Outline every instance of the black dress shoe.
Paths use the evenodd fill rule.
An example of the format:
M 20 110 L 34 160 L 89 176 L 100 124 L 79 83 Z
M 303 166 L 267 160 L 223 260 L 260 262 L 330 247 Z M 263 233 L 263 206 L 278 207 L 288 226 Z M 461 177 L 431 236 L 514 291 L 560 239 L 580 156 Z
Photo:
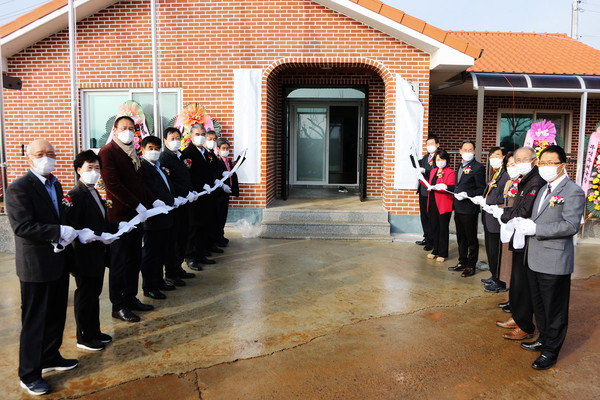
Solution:
M 493 278 L 489 277 L 491 278 L 485 278 L 481 279 L 481 283 L 485 285 L 488 285 L 492 283 L 493 282 L 494 282 Z
M 420 246 L 424 246 L 426 245 L 426 241 L 424 240 L 419 240 L 421 241 L 417 241 L 414 243 Z
M 154 310 L 154 306 L 147 304 L 142 303 L 139 299 L 135 298 L 134 299 L 130 305 L 129 304 L 129 309 L 131 310 L 144 311 L 149 311 Z
M 544 355 L 540 355 L 532 364 L 532 368 L 536 369 L 537 370 L 545 370 L 550 368 L 554 365 L 556 364 L 557 360 L 556 358 L 553 359 L 549 357 Z
M 508 301 L 504 302 L 498 303 L 498 307 L 502 308 L 507 306 L 511 303 Z
M 448 270 L 451 271 L 462 271 L 467 267 L 459 263 L 455 266 L 451 267 L 448 267 Z
M 202 271 L 203 269 L 203 267 L 198 263 L 194 261 L 195 262 L 188 263 L 188 268 L 195 271 Z
M 106 344 L 112 342 L 112 338 L 110 335 L 100 332 L 97 336 L 96 334 L 96 339 L 102 343 Z
M 187 272 L 188 271 L 181 270 L 178 276 L 178 278 L 183 279 L 190 279 L 195 277 L 195 274 Z
M 167 291 L 171 291 L 176 290 L 176 289 L 175 285 L 171 284 L 169 284 L 163 281 L 164 282 L 159 285 L 159 290 Z
M 217 242 L 217 246 L 220 247 L 227 247 L 227 246 L 229 242 L 229 240 L 225 238 L 226 239 L 223 239 Z
M 423 249 L 425 251 L 429 251 L 433 250 L 433 246 L 429 245 L 425 245 Z
M 193 262 L 195 263 L 206 264 L 216 264 L 216 261 L 211 259 L 207 259 L 207 258 L 203 256 L 197 260 Z
M 182 287 L 180 286 L 186 286 L 186 282 L 179 278 L 165 278 L 165 282 L 170 285 Z
M 505 292 L 507 291 L 506 287 L 504 287 L 498 284 L 497 282 L 493 281 L 492 283 L 484 287 L 484 290 L 487 292 L 499 293 L 500 292 Z
M 542 351 L 543 344 L 542 343 L 539 338 L 532 342 L 523 342 L 520 344 L 521 348 L 522 348 L 529 351 Z
M 512 311 L 510 305 L 510 304 L 504 307 L 502 307 L 502 311 L 504 311 L 506 313 L 512 313 Z
M 475 275 L 475 269 L 470 267 L 466 267 L 461 274 L 461 277 L 469 277 Z
M 224 253 L 224 250 L 220 248 L 215 245 L 212 245 L 209 249 L 210 251 L 214 253 L 218 253 L 220 254 Z
M 144 296 L 147 297 L 158 300 L 162 300 L 168 298 L 163 293 L 158 290 L 146 290 L 148 291 L 144 291 Z
M 20 380 L 20 386 L 28 391 L 29 395 L 43 395 L 49 392 L 51 389 L 50 385 L 42 378 L 38 378 L 38 379 L 34 381 L 26 384 Z
M 114 311 L 112 313 L 112 317 L 127 322 L 131 322 L 131 323 L 140 321 L 140 317 L 138 316 L 134 313 L 126 309 L 120 309 L 122 310 Z

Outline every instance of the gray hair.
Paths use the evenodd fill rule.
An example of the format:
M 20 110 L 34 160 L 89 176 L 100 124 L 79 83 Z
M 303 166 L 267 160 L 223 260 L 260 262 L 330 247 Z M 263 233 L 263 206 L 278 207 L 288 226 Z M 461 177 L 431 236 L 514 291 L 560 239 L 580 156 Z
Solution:
M 525 150 L 529 152 L 530 154 L 531 160 L 535 160 L 537 158 L 537 154 L 535 150 L 533 148 L 529 147 L 522 147 L 518 149 L 517 149 L 514 154 L 514 155 L 516 159 L 517 154 Z
M 190 132 L 194 129 L 199 129 L 204 132 L 206 133 L 206 131 L 205 127 L 201 124 L 195 124 L 190 128 Z

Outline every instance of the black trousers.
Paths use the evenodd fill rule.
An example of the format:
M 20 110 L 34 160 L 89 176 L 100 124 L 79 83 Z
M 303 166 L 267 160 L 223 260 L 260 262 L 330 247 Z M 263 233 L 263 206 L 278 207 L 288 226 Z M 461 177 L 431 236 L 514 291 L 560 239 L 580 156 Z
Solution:
M 163 230 L 148 230 L 144 231 L 143 240 L 142 256 L 141 271 L 143 280 L 142 287 L 144 291 L 154 290 L 158 290 L 163 282 L 163 267 L 170 256 L 169 251 L 172 243 L 169 237 L 171 232 L 170 228 Z
M 187 242 L 185 257 L 187 259 L 196 260 L 204 256 L 208 248 L 208 226 L 207 219 L 203 216 L 212 211 L 209 209 L 210 202 L 205 194 L 189 206 L 189 224 Z
M 539 337 L 543 344 L 542 352 L 541 354 L 553 359 L 557 358 L 565 339 L 567 333 L 571 275 L 554 275 L 537 272 L 535 272 L 528 268 L 528 274 L 529 284 L 536 324 L 540 334 Z
M 485 246 L 489 265 L 492 278 L 495 282 L 505 287 L 505 284 L 499 280 L 499 268 L 501 257 L 501 252 L 500 233 L 494 233 L 488 231 L 484 224 Z
M 173 240 L 169 242 L 172 247 L 165 265 L 165 276 L 169 278 L 178 278 L 183 270 L 181 266 L 184 260 L 186 252 L 189 230 L 189 208 L 187 204 L 172 211 L 174 214 L 174 225 L 169 235 Z
M 224 238 L 224 229 L 227 219 L 229 204 L 229 194 L 223 191 L 216 193 L 216 210 L 217 208 L 216 217 L 216 236 L 218 241 L 222 241 Z
M 479 244 L 477 236 L 477 232 L 478 214 L 461 214 L 455 212 L 455 220 L 459 257 L 459 263 L 467 267 L 475 268 L 478 258 L 479 248 Z
M 21 315 L 22 323 L 20 339 L 18 376 L 25 384 L 30 383 L 40 378 L 42 368 L 51 366 L 62 358 L 59 352 L 62 343 L 66 314 L 68 295 L 69 277 L 66 272 L 61 278 L 56 281 L 39 283 L 35 282 L 20 282 L 22 311 Z
M 535 330 L 535 326 L 533 322 L 533 309 L 527 270 L 528 270 L 526 254 L 523 252 L 513 251 L 513 260 L 509 294 L 510 306 L 513 318 L 517 325 L 524 331 L 532 335 Z
M 110 244 L 111 256 L 111 262 L 109 272 L 109 297 L 112 304 L 112 310 L 117 311 L 124 308 L 127 308 L 137 295 L 138 289 L 138 283 L 141 266 L 142 250 L 142 239 L 143 231 L 141 225 L 129 232 L 123 235 L 117 240 Z
M 427 245 L 432 246 L 434 241 L 433 236 L 429 213 L 427 207 L 428 196 L 419 195 L 420 216 L 423 233 L 423 237 Z
M 440 214 L 432 194 L 429 209 L 429 218 L 428 218 L 431 228 L 430 236 L 432 239 L 432 245 L 433 247 L 432 254 L 445 258 L 448 258 L 449 237 L 449 225 L 452 212 Z
M 102 291 L 103 285 L 103 276 L 78 276 L 75 277 L 77 287 L 74 293 L 74 314 L 77 328 L 76 337 L 78 342 L 87 341 L 98 338 L 101 332 L 100 327 L 100 316 L 99 297 Z

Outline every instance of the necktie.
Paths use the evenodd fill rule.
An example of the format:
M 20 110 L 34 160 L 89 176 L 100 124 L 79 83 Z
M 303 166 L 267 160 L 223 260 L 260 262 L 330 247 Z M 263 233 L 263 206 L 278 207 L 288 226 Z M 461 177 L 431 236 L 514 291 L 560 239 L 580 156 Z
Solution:
M 551 185 L 549 183 L 547 186 L 547 189 L 542 198 L 539 204 L 538 208 L 538 212 L 541 210 L 546 200 L 552 191 Z
M 463 173 L 463 167 L 462 163 L 459 167 L 457 181 L 456 179 L 457 184 L 460 180 Z

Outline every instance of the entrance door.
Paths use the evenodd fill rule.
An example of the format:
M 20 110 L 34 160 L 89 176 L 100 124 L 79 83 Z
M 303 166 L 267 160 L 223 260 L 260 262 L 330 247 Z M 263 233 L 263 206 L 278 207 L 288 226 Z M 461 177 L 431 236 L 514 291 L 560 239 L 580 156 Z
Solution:
M 291 180 L 291 184 L 322 186 L 357 186 L 359 181 L 359 138 L 362 128 L 361 123 L 361 114 L 362 104 L 355 102 L 299 102 L 290 104 L 291 130 Z

